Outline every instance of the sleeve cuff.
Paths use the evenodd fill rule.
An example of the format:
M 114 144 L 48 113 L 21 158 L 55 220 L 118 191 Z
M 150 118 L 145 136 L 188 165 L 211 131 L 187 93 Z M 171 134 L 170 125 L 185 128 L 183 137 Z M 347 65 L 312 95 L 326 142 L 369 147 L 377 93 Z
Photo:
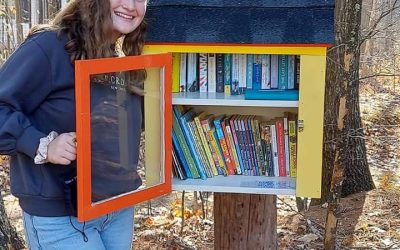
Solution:
M 36 157 L 36 152 L 38 148 L 40 140 L 40 138 L 46 137 L 47 135 L 39 131 L 32 126 L 28 126 L 24 131 L 19 138 L 17 142 L 17 151 L 22 152 L 34 159 L 35 155 Z

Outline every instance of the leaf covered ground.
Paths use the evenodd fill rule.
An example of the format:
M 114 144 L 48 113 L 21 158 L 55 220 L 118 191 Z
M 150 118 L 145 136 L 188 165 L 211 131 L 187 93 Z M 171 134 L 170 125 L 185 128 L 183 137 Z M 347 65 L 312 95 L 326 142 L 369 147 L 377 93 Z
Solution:
M 364 127 L 370 168 L 377 188 L 369 192 L 365 192 L 352 195 L 341 200 L 340 219 L 338 229 L 338 249 L 400 249 L 400 173 L 399 169 L 400 149 L 400 90 L 392 88 L 377 89 L 365 84 L 361 89 L 360 105 Z M 213 195 L 204 193 L 196 199 L 193 192 L 185 192 L 184 207 L 182 211 L 182 192 L 174 192 L 169 195 L 150 202 L 146 202 L 136 206 L 134 249 L 213 249 Z M 294 197 L 278 197 L 278 229 L 279 249 L 323 249 L 323 230 L 326 212 L 326 205 L 310 207 L 305 213 L 297 213 Z M 17 200 L 8 193 L 8 167 L 6 158 L 2 158 L 0 162 L 0 184 L 5 201 L 9 217 L 13 224 L 22 235 L 22 223 Z

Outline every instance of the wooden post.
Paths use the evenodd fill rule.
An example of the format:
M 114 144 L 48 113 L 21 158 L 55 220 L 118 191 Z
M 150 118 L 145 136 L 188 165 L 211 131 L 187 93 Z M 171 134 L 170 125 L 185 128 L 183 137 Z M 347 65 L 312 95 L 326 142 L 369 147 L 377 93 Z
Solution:
M 248 249 L 277 249 L 277 218 L 276 195 L 243 194 L 225 193 L 214 193 L 214 249 L 227 249 L 231 250 Z

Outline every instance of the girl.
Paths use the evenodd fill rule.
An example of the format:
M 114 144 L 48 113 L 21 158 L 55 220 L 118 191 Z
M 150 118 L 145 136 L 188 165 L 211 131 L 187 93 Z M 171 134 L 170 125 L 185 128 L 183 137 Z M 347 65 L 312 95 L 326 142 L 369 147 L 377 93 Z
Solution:
M 0 69 L 0 154 L 11 154 L 11 191 L 18 198 L 23 214 L 26 239 L 30 249 L 115 249 L 122 250 L 131 248 L 133 229 L 133 208 L 121 210 L 84 223 L 77 222 L 76 216 L 74 181 L 76 174 L 76 160 L 74 74 L 74 60 L 111 57 L 116 55 L 115 44 L 119 38 L 122 43 L 121 49 L 125 55 L 139 55 L 143 49 L 145 26 L 143 20 L 146 10 L 147 0 L 71 0 L 50 24 L 34 27 L 26 39 Z M 117 128 L 101 121 L 115 119 L 114 115 L 105 118 L 104 103 L 112 103 L 111 108 L 107 113 L 117 113 L 118 105 L 114 105 L 117 91 L 129 92 L 130 120 L 135 122 L 128 139 L 133 142 L 133 157 L 123 166 L 115 159 L 100 160 L 94 156 L 93 166 L 98 172 L 111 170 L 106 162 L 112 162 L 112 166 L 122 167 L 129 170 L 132 178 L 134 185 L 130 190 L 141 185 L 141 181 L 136 172 L 138 157 L 141 122 L 140 91 L 134 81 L 126 81 L 122 88 L 114 89 L 109 77 L 99 77 L 91 79 L 101 87 L 92 94 L 112 96 L 106 100 L 94 97 L 92 103 L 92 116 L 101 117 L 92 120 L 93 129 L 99 133 L 108 132 L 112 134 Z M 114 190 L 112 194 L 104 194 L 100 188 L 96 192 L 96 188 L 103 179 L 93 177 L 93 196 L 97 196 L 96 201 L 127 191 L 123 189 Z M 94 140 L 92 155 L 99 155 L 105 142 Z M 105 139 L 109 147 L 115 148 L 114 140 Z M 144 75 L 135 73 L 131 76 Z M 113 175 L 119 177 L 114 170 Z

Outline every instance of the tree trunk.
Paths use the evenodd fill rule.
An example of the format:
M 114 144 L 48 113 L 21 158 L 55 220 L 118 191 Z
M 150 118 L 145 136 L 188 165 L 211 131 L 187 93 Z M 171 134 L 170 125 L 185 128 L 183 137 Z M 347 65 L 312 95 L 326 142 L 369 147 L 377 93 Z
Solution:
M 277 218 L 276 195 L 240 194 L 214 193 L 214 249 L 240 250 L 243 249 L 277 249 Z
M 326 109 L 325 121 L 326 127 L 324 134 L 326 141 L 324 150 L 325 162 L 323 187 L 331 187 L 324 197 L 328 202 L 328 208 L 325 229 L 325 249 L 335 249 L 335 242 L 337 223 L 340 215 L 339 206 L 340 197 L 361 191 L 373 190 L 374 185 L 370 174 L 366 157 L 366 150 L 359 108 L 359 75 L 360 43 L 359 38 L 361 18 L 361 0 L 336 0 L 335 19 L 335 37 L 336 43 L 329 53 L 327 66 Z
M 10 223 L 6 213 L 3 198 L 1 192 L 0 194 L 0 249 L 4 249 L 19 250 L 24 248 L 24 243 Z
M 335 34 L 336 44 L 328 52 L 325 100 L 324 158 L 323 167 L 323 175 L 322 196 L 320 201 L 323 203 L 327 201 L 331 185 L 333 166 L 338 157 L 343 158 L 344 170 L 344 180 L 341 195 L 345 196 L 362 191 L 368 191 L 374 188 L 374 184 L 370 173 L 366 156 L 366 150 L 359 106 L 359 67 L 360 53 L 359 38 L 361 15 L 361 1 L 352 1 L 336 0 Z M 342 110 L 340 105 L 344 105 Z M 338 151 L 340 155 L 336 155 Z

